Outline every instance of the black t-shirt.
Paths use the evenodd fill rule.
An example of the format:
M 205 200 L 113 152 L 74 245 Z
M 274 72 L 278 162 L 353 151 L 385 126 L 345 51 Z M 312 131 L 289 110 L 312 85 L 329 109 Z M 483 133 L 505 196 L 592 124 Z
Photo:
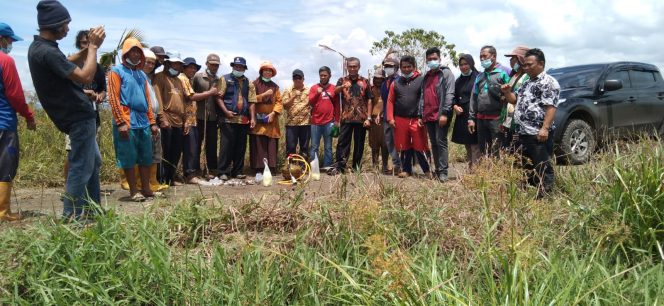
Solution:
M 28 50 L 28 60 L 33 83 L 38 97 L 44 109 L 59 130 L 68 134 L 72 124 L 83 120 L 96 118 L 93 107 L 80 84 L 72 81 L 67 77 L 75 70 L 76 65 L 68 60 L 60 50 L 56 42 L 46 40 L 36 35 Z

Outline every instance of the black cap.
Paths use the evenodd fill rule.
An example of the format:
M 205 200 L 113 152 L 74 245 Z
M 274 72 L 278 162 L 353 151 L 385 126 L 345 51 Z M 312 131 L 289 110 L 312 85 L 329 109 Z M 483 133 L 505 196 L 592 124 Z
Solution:
M 191 57 L 188 57 L 183 60 L 184 66 L 184 67 L 188 67 L 190 65 L 195 65 L 197 71 L 200 70 L 201 66 L 202 65 L 197 64 L 195 59 Z
M 299 69 L 295 69 L 292 73 L 292 75 L 293 77 L 298 76 L 304 78 L 304 73 Z

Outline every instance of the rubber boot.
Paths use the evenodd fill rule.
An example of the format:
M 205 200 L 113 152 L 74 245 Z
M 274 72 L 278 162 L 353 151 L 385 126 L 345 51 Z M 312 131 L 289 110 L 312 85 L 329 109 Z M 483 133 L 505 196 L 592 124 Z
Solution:
M 12 183 L 8 182 L 0 182 L 0 220 L 7 221 L 16 221 L 21 219 L 20 214 L 12 213 L 10 207 L 10 199 Z
M 124 169 L 118 169 L 121 179 L 121 188 L 124 190 L 130 190 L 124 171 Z M 138 166 L 134 166 L 134 171 L 136 178 L 137 189 L 141 189 L 140 173 L 139 172 Z
M 169 185 L 165 184 L 160 184 L 158 180 L 157 179 L 157 169 L 158 165 L 153 163 L 150 167 L 150 188 L 153 192 L 160 191 L 167 189 L 168 189 Z

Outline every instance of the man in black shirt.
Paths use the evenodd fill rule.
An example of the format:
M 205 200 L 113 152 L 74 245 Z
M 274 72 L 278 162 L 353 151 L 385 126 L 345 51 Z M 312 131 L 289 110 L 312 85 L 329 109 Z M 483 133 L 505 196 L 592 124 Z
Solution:
M 90 100 L 95 111 L 96 121 L 96 140 L 99 145 L 99 139 L 100 119 L 98 105 L 102 103 L 106 97 L 106 77 L 104 68 L 101 64 L 97 64 L 97 69 L 94 76 L 93 82 L 88 84 L 81 84 L 84 92 Z M 87 37 L 90 32 L 87 30 L 80 30 L 76 37 L 75 47 L 81 52 L 87 52 L 89 42 Z M 76 54 L 69 58 L 72 59 L 77 59 L 76 65 L 82 68 L 84 64 L 82 57 Z M 69 136 L 65 133 L 65 148 L 67 152 L 71 151 L 71 144 Z M 69 163 L 67 157 L 65 160 L 64 173 L 65 181 L 68 175 Z
M 97 68 L 96 54 L 105 37 L 105 32 L 102 26 L 90 30 L 88 37 L 88 48 L 68 60 L 59 48 L 57 41 L 66 37 L 71 19 L 68 10 L 57 0 L 42 0 L 37 4 L 39 31 L 39 35 L 35 35 L 28 52 L 28 59 L 33 83 L 39 99 L 47 114 L 59 130 L 69 135 L 71 142 L 71 150 L 68 155 L 70 167 L 66 182 L 63 215 L 68 218 L 81 218 L 85 204 L 90 202 L 99 203 L 100 195 L 99 171 L 101 163 L 101 157 L 95 137 L 96 132 L 95 113 L 93 107 L 80 84 L 88 84 L 92 82 Z M 73 63 L 85 57 L 82 69 Z

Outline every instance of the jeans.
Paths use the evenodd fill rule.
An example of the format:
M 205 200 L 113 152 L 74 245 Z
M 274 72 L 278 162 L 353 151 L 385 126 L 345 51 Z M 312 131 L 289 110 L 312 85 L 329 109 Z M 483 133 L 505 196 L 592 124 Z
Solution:
M 314 157 L 314 153 L 318 155 L 321 137 L 323 137 L 324 143 L 324 155 L 322 165 L 321 167 L 328 167 L 332 165 L 332 137 L 330 134 L 335 123 L 331 122 L 324 125 L 311 125 L 311 149 L 310 158 L 313 159 Z
M 538 188 L 538 192 L 549 192 L 552 190 L 554 182 L 554 170 L 551 161 L 551 157 L 553 146 L 553 137 L 549 137 L 546 142 L 539 142 L 536 135 L 519 135 L 519 139 L 521 147 L 521 152 L 524 159 L 525 168 L 528 174 L 528 183 Z
M 286 126 L 286 154 L 294 154 L 298 152 L 297 149 L 298 143 L 300 148 L 299 154 L 306 157 L 309 153 L 309 147 L 311 136 L 312 127 L 308 125 L 304 125 L 302 126 Z
M 394 140 L 394 129 L 386 122 L 382 122 L 385 135 L 385 143 L 392 160 L 394 168 L 398 170 L 402 168 L 401 161 L 398 153 L 395 147 Z
M 101 157 L 98 145 L 96 139 L 96 123 L 94 118 L 91 118 L 72 124 L 69 134 L 71 142 L 71 149 L 68 154 L 69 168 L 66 184 L 66 192 L 63 202 L 63 215 L 66 217 L 80 217 L 88 203 L 100 204 L 100 181 L 99 174 L 101 163 Z
M 425 174 L 430 172 L 430 166 L 427 159 L 425 152 L 410 150 L 405 151 L 401 152 L 401 163 L 403 167 L 402 171 L 412 175 L 413 172 L 412 167 L 412 163 L 415 156 L 421 168 Z
M 367 133 L 366 129 L 362 123 L 342 123 L 340 126 L 340 133 L 337 145 L 336 158 L 336 168 L 342 172 L 346 171 L 346 164 L 349 159 L 351 150 L 351 141 L 353 144 L 353 152 L 352 169 L 357 170 L 361 168 L 365 142 L 365 138 Z
M 490 155 L 498 158 L 501 146 L 501 142 L 502 138 L 501 133 L 499 127 L 500 123 L 499 119 L 492 120 L 482 119 L 477 119 L 476 121 L 477 123 L 478 143 L 481 155 L 485 156 Z
M 205 147 L 205 160 L 207 164 L 207 171 L 216 171 L 218 159 L 217 154 L 217 145 L 219 132 L 217 120 L 208 120 L 206 126 L 206 121 L 202 120 L 198 120 L 197 123 L 199 137 L 197 145 L 199 156 L 203 149 L 203 144 Z
M 431 148 L 435 167 L 436 175 L 441 175 L 442 174 L 446 176 L 448 175 L 448 160 L 449 156 L 448 149 L 448 139 L 447 137 L 449 128 L 449 124 L 441 128 L 436 120 L 435 122 L 426 122 L 425 124 L 427 129 L 431 144 Z

